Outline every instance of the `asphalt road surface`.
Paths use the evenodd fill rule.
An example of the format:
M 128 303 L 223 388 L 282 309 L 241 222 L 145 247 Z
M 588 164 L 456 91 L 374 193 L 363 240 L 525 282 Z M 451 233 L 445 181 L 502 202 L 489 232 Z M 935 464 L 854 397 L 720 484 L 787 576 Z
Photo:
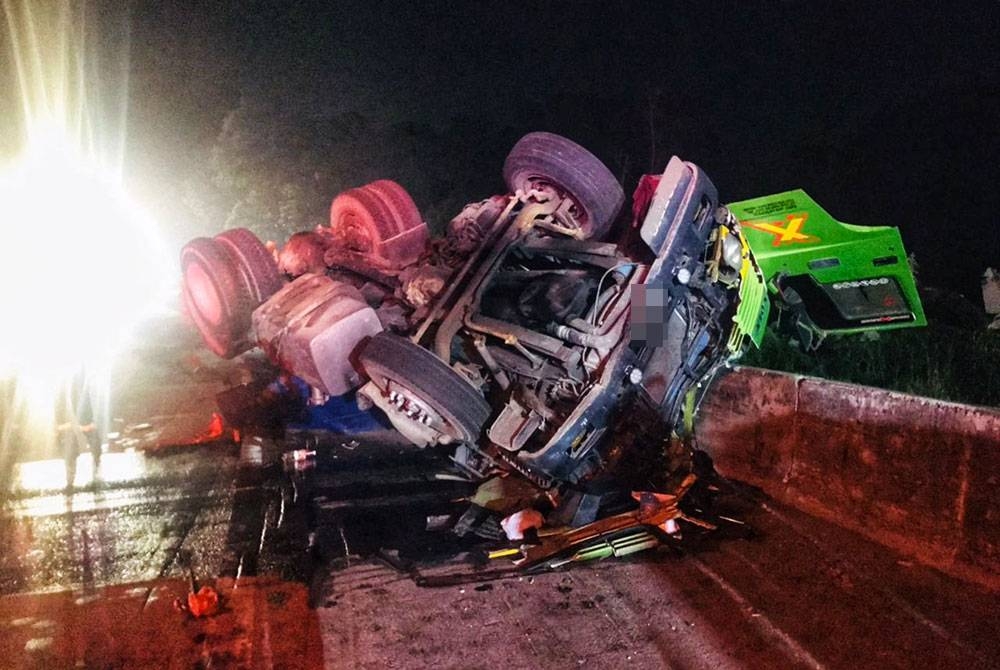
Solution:
M 367 437 L 330 437 L 318 443 L 306 434 L 275 441 L 246 439 L 243 447 L 226 442 L 152 452 L 115 448 L 93 470 L 89 455 L 80 456 L 74 489 L 64 491 L 65 465 L 60 459 L 19 463 L 5 481 L 0 532 L 0 668 L 605 668 L 1000 668 L 1000 597 L 911 562 L 840 528 L 782 507 L 748 490 L 730 497 L 731 515 L 747 525 L 699 538 L 688 533 L 682 545 L 536 575 L 512 574 L 506 561 L 484 561 L 482 547 L 446 532 L 427 532 L 427 521 L 460 511 L 469 487 L 444 477 L 442 462 L 383 433 Z M 156 325 L 125 362 L 116 413 L 127 423 L 149 421 L 161 437 L 197 429 L 217 391 L 246 372 L 193 353 L 191 336 L 175 321 Z M 173 605 L 185 600 L 192 579 L 217 589 L 222 603 L 216 616 L 196 620 Z M 290 475 L 274 464 L 282 451 L 304 447 L 318 451 L 316 467 Z
M 382 438 L 338 441 L 321 449 L 321 466 L 306 475 L 322 486 L 290 481 L 278 468 L 261 468 L 259 451 L 222 443 L 147 456 L 137 452 L 105 454 L 95 482 L 82 455 L 76 491 L 62 492 L 62 461 L 23 463 L 18 468 L 0 520 L 0 645 L 5 667 L 123 667 L 530 668 L 534 667 L 811 668 L 1000 668 L 998 597 L 903 560 L 856 536 L 748 493 L 737 497 L 734 510 L 755 532 L 708 538 L 686 546 L 544 574 L 497 576 L 497 565 L 481 563 L 470 545 L 420 528 L 426 516 L 443 511 L 460 492 L 435 477 L 440 464 Z M 166 606 L 170 594 L 181 595 L 190 570 L 201 583 L 216 583 L 229 607 L 214 620 L 194 621 Z M 171 652 L 149 657 L 149 636 Z M 119 603 L 123 612 L 108 614 L 109 603 Z M 406 557 L 406 572 L 391 566 Z

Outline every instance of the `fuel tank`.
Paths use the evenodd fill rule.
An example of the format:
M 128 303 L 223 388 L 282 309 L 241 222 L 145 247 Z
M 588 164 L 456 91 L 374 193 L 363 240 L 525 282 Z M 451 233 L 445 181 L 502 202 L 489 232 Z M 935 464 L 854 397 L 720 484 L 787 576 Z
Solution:
M 363 380 L 353 364 L 358 345 L 367 338 L 381 331 L 382 327 L 374 310 L 367 304 L 358 290 L 350 284 L 333 280 L 324 275 L 304 274 L 282 288 L 253 312 L 252 326 L 258 343 L 275 364 L 329 395 L 341 395 L 359 386 Z

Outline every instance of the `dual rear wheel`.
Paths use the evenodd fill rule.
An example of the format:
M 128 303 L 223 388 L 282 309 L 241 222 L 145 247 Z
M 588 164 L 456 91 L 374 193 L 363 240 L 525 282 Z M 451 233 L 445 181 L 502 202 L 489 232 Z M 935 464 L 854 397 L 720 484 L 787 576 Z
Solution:
M 396 182 L 389 180 L 380 180 L 343 192 L 332 201 L 330 211 L 330 229 L 339 246 L 346 250 L 361 253 L 390 269 L 398 270 L 417 261 L 429 241 L 428 229 L 410 195 Z
M 197 238 L 186 244 L 181 253 L 181 265 L 183 277 L 182 298 L 185 309 L 199 331 L 206 346 L 217 355 L 230 359 L 253 346 L 249 334 L 252 311 L 280 289 L 284 282 L 271 253 L 251 231 L 239 227 L 222 233 L 213 238 Z

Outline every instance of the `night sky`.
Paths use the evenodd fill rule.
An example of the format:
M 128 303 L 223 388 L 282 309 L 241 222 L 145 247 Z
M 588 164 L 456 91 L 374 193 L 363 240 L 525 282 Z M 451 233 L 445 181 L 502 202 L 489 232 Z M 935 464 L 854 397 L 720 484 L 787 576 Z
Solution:
M 129 177 L 181 243 L 189 235 L 240 220 L 232 208 L 248 181 L 306 183 L 301 228 L 321 220 L 325 204 L 339 190 L 381 177 L 395 178 L 409 188 L 425 215 L 438 227 L 462 204 L 503 190 L 499 169 L 510 146 L 527 131 L 546 130 L 566 135 L 599 155 L 632 191 L 639 173 L 662 170 L 672 153 L 701 165 L 728 201 L 802 187 L 841 221 L 898 226 L 920 262 L 922 280 L 978 297 L 978 277 L 987 265 L 1000 263 L 998 124 L 1000 117 L 1000 5 L 996 2 L 933 3 L 853 2 L 552 2 L 413 3 L 352 1 L 280 3 L 136 2 L 131 9 Z M 249 167 L 221 188 L 218 164 L 234 154 Z M 221 154 L 219 143 L 234 110 L 243 110 L 238 132 L 231 130 Z

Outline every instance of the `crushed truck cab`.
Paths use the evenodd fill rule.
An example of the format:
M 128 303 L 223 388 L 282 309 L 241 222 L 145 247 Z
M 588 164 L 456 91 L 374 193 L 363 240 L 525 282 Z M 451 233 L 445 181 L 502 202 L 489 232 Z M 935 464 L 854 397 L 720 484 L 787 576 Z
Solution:
M 801 189 L 728 204 L 728 209 L 740 220 L 743 233 L 764 276 L 772 298 L 793 313 L 801 337 L 808 348 L 813 348 L 829 333 L 852 334 L 867 331 L 927 325 L 924 313 L 898 229 L 884 226 L 858 226 L 837 221 Z

